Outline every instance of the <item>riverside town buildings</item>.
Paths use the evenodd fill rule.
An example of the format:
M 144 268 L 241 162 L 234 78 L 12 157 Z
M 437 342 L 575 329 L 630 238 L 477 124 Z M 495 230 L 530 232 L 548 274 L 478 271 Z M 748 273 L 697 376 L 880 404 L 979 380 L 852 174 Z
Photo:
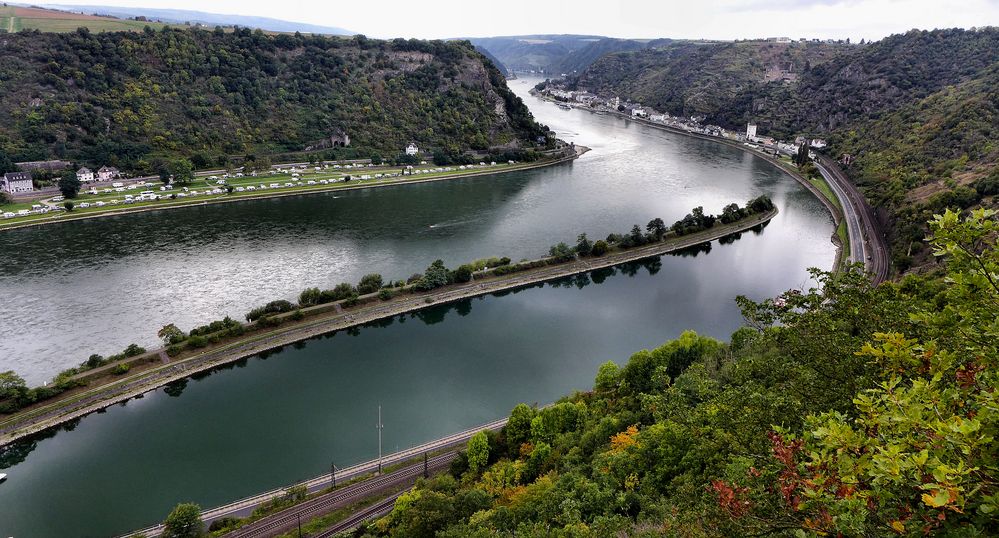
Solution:
M 82 166 L 76 173 L 77 179 L 82 183 L 88 183 L 96 181 L 108 181 L 118 177 L 120 173 L 117 168 L 106 166 L 102 166 L 97 172 L 96 174 L 88 168 Z
M 88 183 L 94 181 L 94 173 L 90 169 L 85 167 L 81 167 L 76 173 L 76 179 L 82 183 Z
M 28 172 L 9 172 L 4 174 L 3 178 L 0 178 L 0 191 L 6 192 L 12 194 L 26 192 L 31 192 L 34 190 L 32 180 L 32 175 Z

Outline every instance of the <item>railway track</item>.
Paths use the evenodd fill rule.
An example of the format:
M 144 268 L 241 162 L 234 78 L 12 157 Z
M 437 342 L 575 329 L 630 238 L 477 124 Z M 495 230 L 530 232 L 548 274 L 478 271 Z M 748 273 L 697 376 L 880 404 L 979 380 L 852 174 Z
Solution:
M 359 511 L 342 521 L 314 536 L 314 538 L 330 538 L 342 532 L 350 531 L 356 528 L 366 521 L 386 515 L 393 509 L 395 501 L 402 493 L 396 493 L 371 506 Z
M 382 466 L 395 464 L 415 458 L 427 453 L 444 450 L 455 449 L 468 441 L 474 434 L 484 430 L 498 430 L 506 424 L 507 419 L 503 418 L 449 435 L 408 449 L 384 456 L 381 460 Z M 286 494 L 291 487 L 284 487 L 258 494 L 224 505 L 203 511 L 201 517 L 205 525 L 223 517 L 244 517 L 261 505 Z M 336 476 L 338 481 L 345 482 L 375 472 L 378 468 L 379 460 L 372 460 L 338 470 Z M 304 486 L 309 494 L 329 487 L 331 478 L 329 474 L 324 474 L 292 486 Z M 163 530 L 162 524 L 135 531 L 124 536 L 142 535 L 152 538 L 159 536 Z M 418 464 L 422 470 L 423 462 Z
M 850 233 L 852 256 L 855 261 L 863 263 L 874 282 L 879 283 L 887 280 L 890 274 L 890 264 L 884 232 L 878 223 L 872 207 L 836 163 L 825 157 L 820 157 L 815 161 L 820 171 L 841 199 L 848 226 Z M 854 246 L 854 241 L 858 241 L 859 245 Z
M 300 522 L 324 515 L 391 488 L 415 483 L 416 479 L 424 474 L 425 468 L 422 462 L 390 473 L 366 480 L 320 496 L 259 520 L 225 535 L 231 538 L 262 538 L 274 536 L 295 528 Z M 428 459 L 425 471 L 434 475 L 446 468 L 457 455 L 455 451 Z M 383 505 L 388 499 L 375 504 L 375 506 Z M 349 520 L 368 510 L 362 510 Z

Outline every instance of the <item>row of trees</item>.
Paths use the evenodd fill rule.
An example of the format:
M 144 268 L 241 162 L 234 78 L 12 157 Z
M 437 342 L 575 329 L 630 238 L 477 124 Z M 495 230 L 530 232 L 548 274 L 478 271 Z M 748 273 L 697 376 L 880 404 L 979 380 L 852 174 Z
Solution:
M 576 257 L 602 256 L 612 247 L 626 249 L 662 241 L 671 233 L 680 236 L 711 228 L 719 220 L 724 224 L 732 223 L 755 214 L 773 210 L 775 206 L 768 196 L 762 195 L 751 200 L 742 208 L 736 203 L 726 205 L 721 216 L 705 215 L 702 207 L 695 207 L 692 212 L 669 228 L 661 218 L 656 218 L 649 221 L 644 228 L 636 223 L 629 232 L 624 234 L 610 233 L 605 240 L 591 241 L 585 233 L 579 235 L 574 246 L 561 242 L 551 247 L 548 255 L 558 263 L 570 261 Z
M 7 414 L 15 412 L 35 403 L 49 399 L 71 389 L 86 384 L 82 381 L 71 379 L 77 374 L 115 362 L 144 354 L 147 350 L 136 344 L 130 344 L 120 353 L 105 357 L 98 354 L 92 354 L 78 366 L 64 370 L 55 376 L 51 383 L 39 387 L 29 388 L 24 379 L 15 372 L 11 370 L 0 372 L 0 413 Z M 121 373 L 127 372 L 127 368 L 123 371 L 114 372 Z

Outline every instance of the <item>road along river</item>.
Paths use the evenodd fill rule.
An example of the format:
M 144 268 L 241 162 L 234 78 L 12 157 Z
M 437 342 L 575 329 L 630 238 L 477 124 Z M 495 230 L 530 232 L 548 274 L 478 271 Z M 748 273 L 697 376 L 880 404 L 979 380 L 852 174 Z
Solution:
M 572 165 L 509 175 L 359 192 L 332 199 L 323 195 L 118 218 L 7 234 L 0 241 L 26 249 L 5 266 L 0 292 L 13 318 L 44 326 L 28 338 L 0 342 L 3 367 L 49 375 L 60 353 L 13 352 L 33 348 L 69 349 L 84 356 L 101 344 L 116 349 L 172 320 L 186 327 L 281 296 L 292 298 L 305 286 L 327 286 L 375 270 L 395 279 L 419 270 L 439 256 L 450 265 L 483 256 L 538 257 L 556 240 L 570 241 L 581 231 L 598 238 L 659 216 L 671 222 L 698 204 L 716 213 L 726 204 L 767 193 L 781 212 L 763 231 L 693 256 L 668 256 L 520 290 L 438 306 L 303 343 L 162 389 L 4 450 L 0 466 L 11 477 L 0 486 L 0 534 L 7 536 L 103 536 L 142 527 L 161 519 L 175 503 L 187 500 L 213 506 L 324 472 L 333 460 L 340 466 L 372 458 L 377 452 L 376 407 L 383 405 L 386 451 L 406 447 L 502 416 L 519 401 L 546 403 L 569 391 L 590 387 L 597 365 L 611 359 L 621 362 L 639 348 L 655 346 L 689 328 L 724 339 L 741 323 L 733 298 L 739 293 L 759 298 L 809 284 L 807 267 L 831 268 L 835 254 L 832 220 L 821 204 L 792 179 L 756 157 L 728 146 L 659 131 L 616 118 L 566 110 L 525 97 L 535 114 L 565 138 L 594 148 Z M 531 84 L 513 80 L 511 86 L 523 96 Z

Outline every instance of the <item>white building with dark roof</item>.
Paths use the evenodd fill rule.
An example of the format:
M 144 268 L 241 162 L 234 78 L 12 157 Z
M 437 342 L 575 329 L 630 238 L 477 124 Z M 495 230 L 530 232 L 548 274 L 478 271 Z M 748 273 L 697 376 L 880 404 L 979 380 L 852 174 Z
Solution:
M 3 178 L 0 178 L 0 191 L 6 192 L 12 194 L 27 192 L 32 192 L 34 189 L 32 181 L 32 175 L 28 172 L 9 172 L 4 174 Z
M 87 183 L 95 181 L 95 177 L 93 171 L 86 167 L 82 167 L 76 171 L 76 179 L 82 183 Z

